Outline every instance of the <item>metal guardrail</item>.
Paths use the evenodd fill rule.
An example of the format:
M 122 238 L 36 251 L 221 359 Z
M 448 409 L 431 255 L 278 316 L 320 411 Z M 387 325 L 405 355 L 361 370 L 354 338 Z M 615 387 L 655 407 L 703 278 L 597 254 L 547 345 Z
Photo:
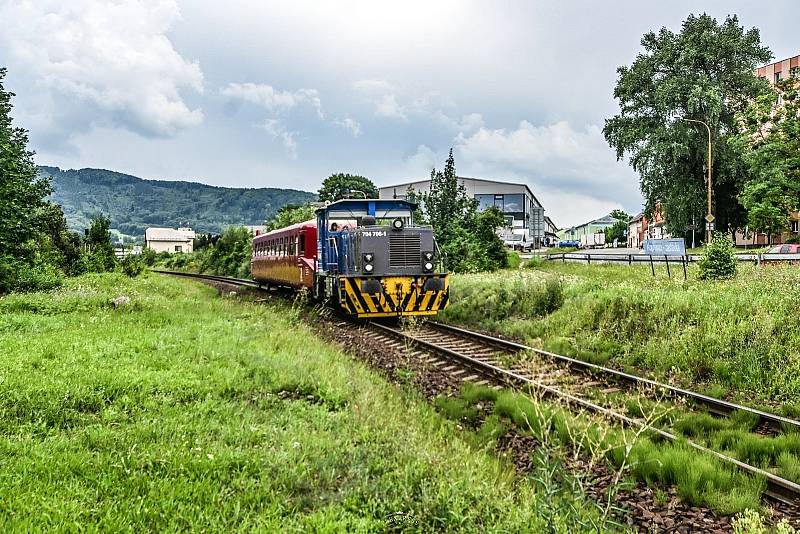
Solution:
M 662 264 L 669 263 L 690 263 L 699 261 L 704 255 L 692 254 L 684 256 L 653 256 L 642 254 L 626 254 L 598 253 L 592 254 L 571 252 L 542 255 L 533 255 L 546 261 L 578 262 L 591 264 L 592 262 L 601 263 L 647 264 L 654 263 Z M 785 263 L 800 262 L 800 254 L 761 253 L 757 254 L 735 254 L 736 259 L 741 262 L 749 262 L 757 264 L 766 263 Z

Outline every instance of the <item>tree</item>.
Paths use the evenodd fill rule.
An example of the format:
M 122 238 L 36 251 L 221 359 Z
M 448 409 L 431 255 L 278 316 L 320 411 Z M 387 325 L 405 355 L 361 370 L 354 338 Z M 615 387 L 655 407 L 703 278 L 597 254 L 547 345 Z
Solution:
M 449 268 L 456 272 L 473 272 L 493 270 L 507 266 L 507 257 L 503 244 L 496 231 L 504 222 L 502 214 L 496 208 L 479 214 L 477 210 L 478 202 L 467 195 L 464 186 L 458 183 L 453 153 L 451 149 L 443 171 L 432 170 L 430 192 L 421 196 L 425 214 L 431 225 L 440 248 L 447 258 Z
M 6 69 L 0 67 L 0 262 L 23 262 L 30 265 L 34 260 L 35 252 L 34 241 L 40 234 L 42 230 L 40 211 L 45 205 L 45 198 L 51 191 L 49 181 L 39 177 L 33 159 L 34 153 L 27 149 L 27 130 L 13 126 L 10 113 L 12 109 L 11 98 L 15 94 L 5 91 L 3 85 Z
M 38 237 L 38 248 L 44 260 L 57 266 L 65 273 L 69 275 L 76 275 L 85 272 L 85 266 L 81 254 L 81 239 L 79 235 L 68 230 L 67 222 L 62 209 L 58 204 L 47 203 L 40 209 L 39 218 L 43 226 L 43 231 Z
M 267 223 L 267 229 L 270 231 L 286 227 L 295 224 L 315 219 L 315 208 L 310 204 L 297 205 L 295 204 L 288 204 L 281 207 L 278 211 Z
M 116 266 L 116 260 L 109 230 L 110 226 L 110 219 L 103 215 L 98 215 L 92 219 L 86 242 L 89 251 L 88 262 L 90 271 L 98 272 L 113 271 Z
M 352 195 L 356 198 L 362 198 L 361 192 L 368 198 L 378 198 L 379 193 L 378 190 L 372 181 L 362 176 L 343 173 L 336 173 L 325 179 L 318 193 L 319 200 L 333 202 L 340 199 L 347 198 Z
M 717 280 L 734 278 L 737 270 L 737 262 L 732 240 L 729 236 L 723 233 L 715 232 L 712 238 L 712 242 L 705 248 L 705 254 L 698 263 L 699 271 L 699 278 L 702 280 Z
M 745 222 L 745 211 L 737 199 L 749 175 L 749 170 L 740 153 L 729 146 L 727 139 L 739 132 L 735 114 L 769 88 L 753 74 L 754 68 L 772 58 L 770 51 L 760 43 L 759 31 L 755 28 L 745 31 L 735 16 L 730 16 L 721 24 L 708 14 L 691 15 L 684 21 L 680 32 L 676 34 L 666 28 L 644 35 L 641 42 L 644 49 L 630 67 L 619 67 L 614 96 L 619 100 L 620 113 L 606 121 L 603 132 L 607 141 L 616 151 L 619 160 L 628 154 L 632 167 L 639 173 L 641 190 L 645 198 L 645 212 L 650 218 L 660 202 L 670 232 L 680 234 L 693 218 L 700 220 L 705 213 L 706 189 L 707 134 L 704 127 L 681 118 L 701 120 L 711 126 L 712 138 L 714 211 L 718 228 L 738 228 Z
M 629 227 L 629 223 L 631 216 L 622 210 L 616 209 L 609 214 L 616 220 L 613 226 L 605 229 L 605 243 L 613 243 L 615 239 L 621 242 L 626 241 L 626 232 Z
M 747 209 L 749 227 L 765 232 L 771 236 L 786 229 L 789 212 L 800 208 L 800 79 L 796 70 L 790 77 L 777 83 L 774 92 L 758 97 L 738 117 L 742 132 L 729 140 L 730 145 L 743 153 L 752 175 L 739 196 L 742 205 Z

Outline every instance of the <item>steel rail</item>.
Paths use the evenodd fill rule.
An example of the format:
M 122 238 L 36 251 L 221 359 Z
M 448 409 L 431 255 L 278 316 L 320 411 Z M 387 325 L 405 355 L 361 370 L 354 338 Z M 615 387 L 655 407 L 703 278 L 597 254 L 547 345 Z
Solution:
M 668 392 L 673 396 L 689 399 L 705 407 L 711 412 L 725 417 L 735 411 L 741 410 L 753 414 L 759 418 L 759 423 L 764 423 L 776 430 L 783 430 L 787 427 L 800 431 L 800 421 L 712 397 L 642 377 L 587 362 L 518 343 L 438 322 L 429 321 L 426 324 L 438 329 L 452 332 L 465 337 L 470 337 L 488 344 L 517 351 L 531 351 L 556 361 L 590 372 L 612 376 L 616 379 L 633 384 L 650 386 Z
M 369 323 L 369 325 L 404 339 L 415 345 L 457 361 L 472 369 L 481 371 L 483 375 L 488 375 L 504 383 L 512 385 L 522 385 L 539 391 L 545 395 L 561 399 L 571 405 L 580 407 L 618 421 L 627 426 L 646 430 L 674 443 L 683 443 L 701 452 L 709 454 L 751 475 L 764 478 L 766 482 L 765 494 L 778 501 L 793 506 L 800 504 L 800 485 L 748 464 L 661 429 L 647 426 L 640 421 L 601 406 L 510 370 L 504 369 L 495 365 L 460 353 L 419 338 L 397 329 L 376 323 Z
M 205 280 L 216 281 L 226 283 L 233 285 L 261 288 L 261 285 L 257 282 L 252 280 L 221 276 L 217 275 L 213 275 L 193 273 L 189 273 L 177 271 L 171 271 L 152 269 L 149 271 L 161 274 L 167 274 L 175 276 Z

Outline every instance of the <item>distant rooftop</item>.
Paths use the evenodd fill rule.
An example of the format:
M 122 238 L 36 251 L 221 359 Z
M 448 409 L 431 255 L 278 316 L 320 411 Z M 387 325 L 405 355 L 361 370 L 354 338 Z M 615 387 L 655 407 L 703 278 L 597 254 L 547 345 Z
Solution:
M 176 229 L 170 228 L 150 227 L 145 230 L 145 237 L 146 241 L 185 241 L 195 239 L 195 232 L 190 228 L 180 228 Z

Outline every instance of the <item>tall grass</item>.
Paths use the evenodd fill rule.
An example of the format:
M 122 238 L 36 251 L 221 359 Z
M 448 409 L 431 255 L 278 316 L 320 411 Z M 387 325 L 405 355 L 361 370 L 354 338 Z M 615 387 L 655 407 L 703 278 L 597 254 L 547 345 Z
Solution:
M 571 491 L 551 499 L 529 481 L 517 479 L 508 465 L 478 450 L 421 399 L 397 389 L 347 356 L 318 339 L 285 305 L 272 307 L 218 297 L 213 289 L 196 283 L 151 274 L 132 279 L 119 273 L 71 278 L 60 291 L 0 297 L 0 448 L 2 459 L 0 523 L 5 531 L 42 531 L 375 532 L 388 531 L 584 532 L 600 516 Z M 114 307 L 109 300 L 123 294 L 131 298 L 128 305 Z
M 441 316 L 442 320 L 476 326 L 522 339 L 534 345 L 569 355 L 654 375 L 678 383 L 716 385 L 717 393 L 727 393 L 749 401 L 787 404 L 786 410 L 795 411 L 800 388 L 800 315 L 796 311 L 800 299 L 800 271 L 794 266 L 759 268 L 747 265 L 741 267 L 737 280 L 704 283 L 697 280 L 696 268 L 692 266 L 688 282 L 683 277 L 667 279 L 665 267 L 659 267 L 655 278 L 651 275 L 649 266 L 578 265 L 546 262 L 531 269 L 478 275 L 454 275 L 451 282 L 451 305 Z M 560 297 L 552 280 L 558 280 Z
M 644 427 L 635 431 L 612 426 L 600 418 L 575 415 L 558 405 L 511 391 L 503 391 L 493 397 L 493 413 L 484 424 L 489 430 L 481 428 L 478 435 L 493 441 L 508 428 L 513 428 L 522 433 L 533 435 L 545 446 L 550 443 L 550 453 L 563 455 L 566 449 L 588 460 L 589 469 L 599 461 L 606 461 L 617 470 L 616 482 L 610 489 L 609 506 L 614 492 L 618 490 L 625 474 L 655 487 L 675 486 L 680 496 L 691 504 L 708 506 L 726 514 L 735 514 L 749 509 L 761 510 L 760 495 L 764 488 L 764 479 L 748 476 L 710 456 L 702 454 L 682 442 L 670 443 L 649 438 L 649 431 L 664 414 L 660 406 L 639 404 L 639 410 L 643 415 Z M 437 404 L 446 416 L 460 420 L 475 414 L 475 404 L 485 398 L 475 392 L 475 388 L 467 387 L 457 397 L 438 400 Z

